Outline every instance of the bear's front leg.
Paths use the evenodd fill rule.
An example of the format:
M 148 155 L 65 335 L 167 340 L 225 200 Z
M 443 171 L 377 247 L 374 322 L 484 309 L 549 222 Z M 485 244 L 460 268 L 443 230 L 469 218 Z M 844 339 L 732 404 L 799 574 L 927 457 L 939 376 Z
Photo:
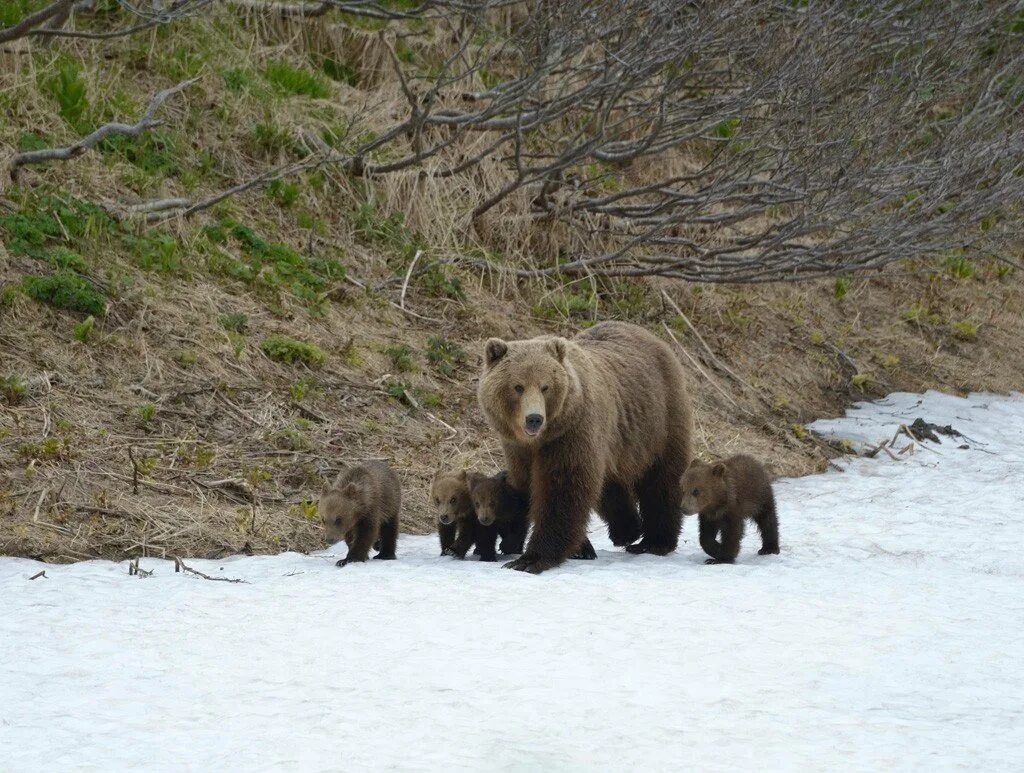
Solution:
M 367 561 L 369 552 L 377 537 L 377 530 L 372 523 L 364 521 L 357 525 L 354 536 L 348 543 L 348 552 L 345 558 L 336 562 L 336 566 L 343 567 L 350 563 Z
M 567 450 L 564 443 L 558 443 L 538 454 L 531 485 L 530 519 L 534 527 L 524 554 L 519 558 L 505 564 L 506 568 L 537 574 L 560 565 L 574 553 L 587 539 L 586 528 L 590 512 L 597 498 L 600 483 L 597 472 L 583 462 L 573 464 L 572 459 L 587 460 L 592 458 L 582 443 L 572 450 Z M 571 444 L 574 439 L 567 438 Z

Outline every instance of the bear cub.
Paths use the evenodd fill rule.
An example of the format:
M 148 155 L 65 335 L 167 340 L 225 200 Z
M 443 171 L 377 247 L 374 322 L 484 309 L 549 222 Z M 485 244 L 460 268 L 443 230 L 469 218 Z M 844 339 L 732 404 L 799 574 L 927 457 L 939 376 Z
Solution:
M 775 501 L 768 474 L 761 463 L 748 455 L 736 455 L 713 464 L 695 460 L 689 465 L 682 479 L 682 509 L 687 514 L 699 513 L 699 535 L 701 547 L 711 558 L 705 560 L 707 564 L 734 563 L 739 551 L 744 531 L 745 519 L 750 518 L 756 523 L 763 543 L 758 555 L 779 554 L 778 522 Z
M 438 511 L 437 515 L 441 554 L 463 559 L 469 550 L 475 546 L 474 554 L 481 555 L 481 560 L 494 561 L 492 540 L 492 556 L 484 557 L 480 544 L 479 535 L 483 527 L 478 523 L 470 495 L 468 471 L 462 470 L 457 472 L 439 471 L 432 481 L 430 496 Z
M 479 535 L 482 554 L 494 555 L 494 539 L 501 537 L 499 549 L 503 555 L 522 554 L 528 528 L 528 513 L 529 503 L 526 497 L 517 491 L 509 484 L 507 470 L 490 477 L 476 473 L 470 474 L 468 479 L 471 498 L 478 521 L 483 528 Z
M 335 564 L 341 568 L 349 563 L 366 561 L 371 547 L 379 551 L 373 558 L 385 560 L 395 559 L 401 499 L 401 484 L 397 476 L 387 463 L 382 461 L 370 461 L 343 470 L 328 489 L 323 492 L 319 504 L 319 510 L 330 544 L 345 539 L 349 553 Z

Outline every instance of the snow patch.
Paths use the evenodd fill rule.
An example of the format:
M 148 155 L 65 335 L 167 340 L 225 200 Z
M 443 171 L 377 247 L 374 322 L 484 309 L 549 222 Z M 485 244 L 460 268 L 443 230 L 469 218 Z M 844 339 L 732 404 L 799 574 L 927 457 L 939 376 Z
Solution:
M 861 404 L 840 419 L 816 421 L 811 430 L 868 449 L 919 417 L 957 429 L 966 437 L 913 445 L 903 436 L 888 454 L 840 462 L 844 471 L 777 482 L 782 555 L 759 557 L 756 528 L 749 528 L 737 566 L 704 566 L 693 519 L 686 519 L 679 551 L 670 557 L 628 556 L 610 546 L 597 519 L 590 526 L 599 560 L 571 563 L 536 578 L 492 565 L 440 557 L 436 537 L 402 537 L 397 561 L 335 568 L 344 546 L 314 554 L 187 562 L 208 575 L 242 578 L 245 585 L 216 582 L 174 572 L 172 562 L 143 559 L 152 577 L 129 577 L 126 563 L 95 562 L 46 567 L 47 577 L 28 581 L 42 566 L 26 559 L 0 558 L 0 755 L 3 770 L 444 770 L 702 769 L 1017 769 L 1024 763 L 1024 719 L 1022 715 L 1024 632 L 1024 395 L 952 397 L 932 392 Z

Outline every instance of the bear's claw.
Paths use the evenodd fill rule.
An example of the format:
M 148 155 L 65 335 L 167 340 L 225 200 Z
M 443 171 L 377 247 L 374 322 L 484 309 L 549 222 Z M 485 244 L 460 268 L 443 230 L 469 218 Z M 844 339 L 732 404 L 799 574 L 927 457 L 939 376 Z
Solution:
M 733 560 L 719 559 L 713 558 L 709 558 L 704 561 L 705 565 L 731 564 L 735 563 Z
M 655 544 L 642 539 L 639 543 L 626 546 L 626 551 L 634 555 L 645 554 L 650 554 L 662 556 L 666 555 L 674 551 L 675 547 L 668 547 Z

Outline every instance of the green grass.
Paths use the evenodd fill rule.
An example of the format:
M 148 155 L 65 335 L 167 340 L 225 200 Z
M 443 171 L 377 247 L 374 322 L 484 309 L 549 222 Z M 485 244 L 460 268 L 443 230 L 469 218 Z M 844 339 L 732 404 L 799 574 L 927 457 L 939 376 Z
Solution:
M 411 357 L 412 351 L 408 345 L 392 345 L 384 347 L 383 352 L 390 360 L 394 368 L 400 372 L 409 372 L 416 369 Z
M 89 107 L 86 84 L 80 75 L 80 70 L 77 64 L 73 62 L 65 62 L 53 76 L 45 81 L 44 88 L 56 101 L 60 115 L 72 128 L 81 133 L 85 133 L 89 127 L 86 118 Z
M 951 326 L 953 336 L 958 340 L 968 342 L 977 340 L 979 328 L 978 324 L 969 320 L 963 320 L 955 323 Z
M 319 303 L 321 294 L 332 283 L 345 278 L 345 267 L 337 260 L 326 258 L 307 258 L 286 244 L 266 240 L 251 228 L 228 217 L 204 229 L 205 237 L 214 244 L 237 243 L 244 258 L 239 260 L 223 251 L 217 251 L 207 260 L 210 270 L 242 281 L 258 289 L 274 292 L 283 289 L 306 302 Z
M 247 314 L 240 312 L 232 312 L 220 316 L 220 323 L 223 328 L 228 331 L 240 334 L 245 333 L 248 326 L 249 318 Z
M 433 336 L 428 339 L 427 346 L 427 357 L 428 361 L 438 373 L 450 378 L 454 376 L 459 368 L 467 362 L 466 352 L 456 343 L 439 336 Z
M 0 396 L 10 405 L 16 405 L 22 402 L 28 393 L 28 388 L 24 381 L 16 376 L 4 376 L 0 378 Z
M 307 70 L 295 67 L 284 61 L 276 61 L 268 64 L 265 69 L 264 76 L 269 83 L 281 94 L 295 96 L 306 96 L 317 99 L 324 99 L 330 96 L 331 92 L 329 85 L 321 76 Z
M 74 338 L 82 343 L 87 344 L 91 339 L 95 325 L 95 318 L 90 315 L 84 320 L 74 326 L 73 331 Z
M 273 335 L 265 338 L 261 344 L 261 349 L 272 360 L 290 365 L 295 364 L 302 364 L 312 367 L 320 367 L 325 363 L 326 357 L 322 350 L 315 345 L 303 342 L 281 335 Z
M 59 271 L 48 275 L 28 275 L 22 281 L 22 289 L 29 297 L 61 309 L 95 315 L 102 315 L 106 308 L 106 299 L 95 287 L 76 273 L 69 271 Z

